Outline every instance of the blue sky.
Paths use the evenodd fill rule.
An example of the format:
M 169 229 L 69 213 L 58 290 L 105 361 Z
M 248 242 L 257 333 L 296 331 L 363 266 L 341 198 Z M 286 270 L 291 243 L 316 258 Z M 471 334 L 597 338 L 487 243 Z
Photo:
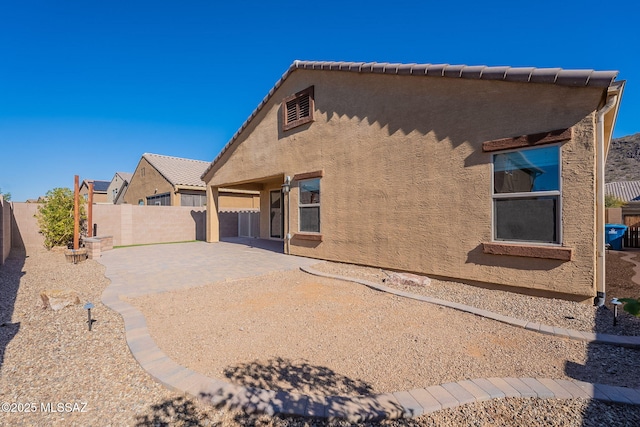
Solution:
M 263 1 L 227 2 L 205 1 L 44 1 L 22 0 L 0 3 L 0 190 L 11 193 L 15 202 L 37 197 L 56 187 L 72 187 L 75 173 L 82 179 L 110 180 L 116 171 L 133 172 L 142 154 L 148 152 L 211 161 L 295 59 L 554 67 L 621 71 L 617 79 L 628 80 L 614 137 L 640 132 L 640 36 L 637 30 L 640 7 L 635 0 L 612 3 L 589 1 L 484 2 L 380 1 L 325 0 L 321 2 Z

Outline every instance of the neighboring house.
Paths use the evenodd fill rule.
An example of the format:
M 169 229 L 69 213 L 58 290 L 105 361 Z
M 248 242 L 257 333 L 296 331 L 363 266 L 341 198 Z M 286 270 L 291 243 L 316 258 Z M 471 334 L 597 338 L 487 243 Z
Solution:
M 630 228 L 626 232 L 623 242 L 625 248 L 640 248 L 640 181 L 624 181 L 620 182 L 612 182 L 606 184 L 606 195 L 612 195 L 626 203 L 620 208 L 608 209 L 608 222 L 613 223 L 620 223 L 625 225 Z
M 205 184 L 201 177 L 210 162 L 148 153 L 144 153 L 140 160 L 130 180 L 123 198 L 123 203 L 157 206 L 186 206 L 201 207 L 206 206 L 206 195 Z M 259 200 L 259 192 L 239 189 L 231 193 L 225 191 L 220 205 L 220 209 L 253 208 L 257 203 L 254 199 Z
M 614 196 L 619 199 L 625 202 L 640 202 L 640 181 L 623 181 L 621 182 L 612 182 L 606 184 L 606 194 Z
M 282 239 L 285 252 L 294 255 L 415 272 L 475 284 L 582 301 L 595 298 L 600 305 L 604 300 L 604 241 L 604 164 L 625 82 L 615 82 L 617 72 L 606 71 L 467 66 L 295 61 L 202 175 L 208 191 L 207 241 L 218 242 L 220 229 L 218 209 L 221 188 L 261 191 L 260 237 Z
M 126 193 L 127 188 L 133 174 L 126 172 L 117 172 L 112 179 L 109 186 L 107 190 L 107 202 L 115 204 L 122 204 L 124 200 L 124 193 Z
M 196 206 L 201 207 L 206 205 L 205 186 L 200 177 L 202 173 L 207 166 L 207 162 L 202 161 L 155 154 L 145 153 L 140 160 L 129 183 L 124 199 L 124 203 L 140 205 L 173 206 Z
M 79 191 L 80 196 L 87 200 L 88 200 L 89 187 L 89 183 L 93 183 L 93 203 L 108 203 L 107 190 L 110 184 L 110 181 L 87 180 L 83 180 L 80 186 Z

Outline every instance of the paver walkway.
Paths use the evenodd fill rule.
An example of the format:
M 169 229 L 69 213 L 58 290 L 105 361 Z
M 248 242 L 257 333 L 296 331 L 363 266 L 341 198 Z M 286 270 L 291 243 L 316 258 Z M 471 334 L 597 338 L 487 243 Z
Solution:
M 159 349 L 149 334 L 144 317 L 140 311 L 122 300 L 120 296 L 135 296 L 203 285 L 227 279 L 255 276 L 274 271 L 282 271 L 300 268 L 308 273 L 352 281 L 394 294 L 460 310 L 538 332 L 591 342 L 640 347 L 640 337 L 621 337 L 568 330 L 546 325 L 539 325 L 464 305 L 399 291 L 376 283 L 322 273 L 309 269 L 319 260 L 283 255 L 278 243 L 236 238 L 234 243 L 226 242 L 207 244 L 203 242 L 123 248 L 103 253 L 99 261 L 106 266 L 106 275 L 112 282 L 105 290 L 102 296 L 103 303 L 121 314 L 124 319 L 127 343 L 134 357 L 149 374 L 171 389 L 190 394 L 214 405 L 254 412 L 348 419 L 353 422 L 389 418 L 411 418 L 430 412 L 478 401 L 505 397 L 572 398 L 590 398 L 612 402 L 640 405 L 640 389 L 595 384 L 572 380 L 537 378 L 486 378 L 466 380 L 407 391 L 355 397 L 338 396 L 314 397 L 291 393 L 238 386 L 215 378 L 210 378 L 177 364 Z

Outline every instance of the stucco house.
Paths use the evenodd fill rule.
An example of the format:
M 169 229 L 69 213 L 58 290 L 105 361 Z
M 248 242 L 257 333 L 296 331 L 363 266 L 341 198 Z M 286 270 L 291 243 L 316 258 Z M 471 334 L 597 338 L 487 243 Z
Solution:
M 540 295 L 602 303 L 605 296 L 604 267 L 604 165 L 625 82 L 614 81 L 618 72 L 608 71 L 442 65 L 295 61 L 201 176 L 207 185 L 207 241 L 219 241 L 220 188 L 260 191 L 260 237 L 282 240 L 284 253 L 324 259 L 408 271 L 480 285 Z
M 130 180 L 125 193 L 123 203 L 156 206 L 186 206 L 201 207 L 206 206 L 206 195 L 205 182 L 200 178 L 210 163 L 205 161 L 181 158 L 170 156 L 148 153 L 144 153 L 141 158 Z M 220 209 L 252 209 L 256 207 L 259 196 L 258 191 L 228 190 L 223 192 L 220 204 Z
M 126 192 L 129 183 L 133 174 L 128 172 L 116 172 L 109 185 L 107 189 L 107 202 L 115 204 L 122 204 L 124 201 L 124 195 Z
M 93 203 L 107 203 L 107 190 L 111 181 L 97 180 L 83 180 L 79 188 L 79 195 L 88 201 L 89 189 L 89 184 L 93 182 Z
M 206 206 L 204 182 L 199 178 L 207 163 L 199 160 L 188 159 L 149 153 L 144 153 L 141 158 L 130 180 L 124 198 L 124 203 L 140 205 L 163 206 Z

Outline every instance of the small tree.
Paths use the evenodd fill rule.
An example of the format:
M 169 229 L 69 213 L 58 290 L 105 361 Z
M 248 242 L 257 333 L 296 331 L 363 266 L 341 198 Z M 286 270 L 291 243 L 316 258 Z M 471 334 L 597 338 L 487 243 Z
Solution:
M 0 194 L 6 202 L 7 201 L 11 201 L 11 193 L 8 192 L 4 193 L 0 187 Z
M 38 207 L 36 215 L 41 232 L 45 238 L 45 246 L 50 249 L 54 246 L 68 246 L 73 243 L 74 221 L 74 196 L 72 191 L 68 188 L 55 188 L 47 192 L 44 204 Z M 83 220 L 85 215 L 83 200 L 81 200 L 80 209 L 80 219 Z

